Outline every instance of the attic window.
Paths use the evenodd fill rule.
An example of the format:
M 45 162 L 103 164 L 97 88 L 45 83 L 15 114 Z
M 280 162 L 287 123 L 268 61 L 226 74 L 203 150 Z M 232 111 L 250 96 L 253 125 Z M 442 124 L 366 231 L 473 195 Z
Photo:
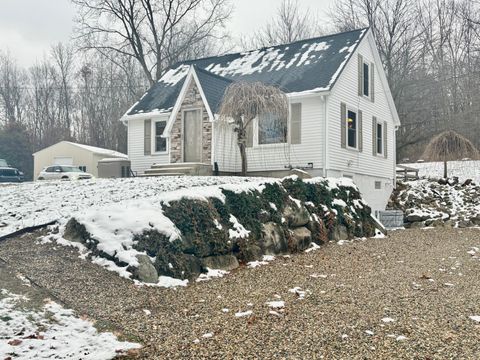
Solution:
M 363 65 L 363 95 L 367 97 L 371 96 L 370 95 L 370 67 L 368 63 L 364 62 Z
M 273 144 L 286 143 L 287 139 L 287 123 L 286 119 L 283 120 L 276 116 L 272 114 L 264 114 L 259 116 L 258 121 L 258 144 L 260 145 Z

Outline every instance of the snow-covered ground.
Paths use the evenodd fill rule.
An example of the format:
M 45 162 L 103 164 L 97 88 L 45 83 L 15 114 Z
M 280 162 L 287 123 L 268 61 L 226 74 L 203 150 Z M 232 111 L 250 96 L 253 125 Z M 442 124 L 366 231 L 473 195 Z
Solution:
M 461 182 L 467 179 L 473 179 L 476 183 L 480 183 L 480 161 L 471 160 L 467 161 L 450 161 L 447 168 L 449 177 L 457 176 Z M 414 168 L 419 169 L 419 177 L 425 177 L 439 178 L 443 177 L 444 170 L 444 166 L 443 162 L 425 162 L 423 163 L 412 163 L 400 164 L 402 165 Z
M 25 296 L 11 293 L 4 289 L 0 289 L 0 359 L 7 359 L 86 359 L 98 360 L 111 359 L 123 352 L 140 347 L 139 343 L 119 342 L 113 333 L 98 333 L 91 322 L 76 317 L 72 310 L 67 309 L 54 302 L 47 303 L 41 310 L 26 309 L 21 305 L 28 300 Z
M 82 181 L 48 181 L 18 184 L 0 184 L 0 237 L 7 235 L 21 229 L 56 221 L 68 220 L 73 214 L 80 213 L 94 206 L 99 207 L 109 204 L 116 204 L 119 209 L 127 210 L 124 205 L 127 201 L 136 200 L 140 201 L 146 199 L 151 204 L 158 203 L 157 199 L 166 192 L 182 189 L 189 189 L 193 187 L 223 184 L 238 184 L 253 180 L 259 182 L 260 178 L 225 177 L 184 177 L 133 178 L 123 179 L 101 179 Z

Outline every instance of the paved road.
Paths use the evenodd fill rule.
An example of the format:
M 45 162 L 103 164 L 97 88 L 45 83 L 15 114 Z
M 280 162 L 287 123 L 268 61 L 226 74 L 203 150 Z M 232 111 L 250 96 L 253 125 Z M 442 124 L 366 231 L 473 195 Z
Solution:
M 8 240 L 0 244 L 0 257 L 18 272 L 27 276 L 79 312 L 121 329 L 132 338 L 141 341 L 145 346 L 140 358 L 276 359 L 480 359 L 480 324 L 469 316 L 480 316 L 480 251 L 471 248 L 480 248 L 480 229 L 442 229 L 422 230 L 394 231 L 389 238 L 352 242 L 342 245 L 331 243 L 314 252 L 279 258 L 267 265 L 251 269 L 243 267 L 220 279 L 194 284 L 177 290 L 135 286 L 131 282 L 78 257 L 75 249 L 51 245 L 36 245 L 33 236 Z M 284 308 L 274 308 L 269 305 L 282 306 L 283 300 Z

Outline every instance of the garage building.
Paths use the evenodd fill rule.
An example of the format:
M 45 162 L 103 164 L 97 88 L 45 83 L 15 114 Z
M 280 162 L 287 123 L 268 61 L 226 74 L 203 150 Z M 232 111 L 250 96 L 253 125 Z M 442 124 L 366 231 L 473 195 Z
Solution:
M 53 165 L 72 165 L 78 167 L 84 171 L 90 173 L 96 177 L 98 177 L 98 162 L 103 159 L 110 158 L 128 159 L 127 155 L 116 151 L 87 145 L 66 141 L 62 141 L 43 149 L 33 154 L 34 160 L 34 179 L 36 179 L 43 168 Z

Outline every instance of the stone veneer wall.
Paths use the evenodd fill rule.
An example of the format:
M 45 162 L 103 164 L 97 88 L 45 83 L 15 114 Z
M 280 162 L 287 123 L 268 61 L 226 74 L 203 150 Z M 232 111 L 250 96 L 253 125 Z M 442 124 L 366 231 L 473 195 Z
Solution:
M 183 162 L 182 133 L 182 118 L 184 110 L 197 109 L 201 109 L 202 113 L 202 127 L 203 133 L 198 135 L 202 140 L 202 146 L 201 163 L 211 164 L 212 142 L 212 124 L 209 120 L 208 114 L 204 104 L 200 92 L 194 80 L 192 79 L 185 96 L 172 128 L 170 141 L 171 161 L 173 163 Z

